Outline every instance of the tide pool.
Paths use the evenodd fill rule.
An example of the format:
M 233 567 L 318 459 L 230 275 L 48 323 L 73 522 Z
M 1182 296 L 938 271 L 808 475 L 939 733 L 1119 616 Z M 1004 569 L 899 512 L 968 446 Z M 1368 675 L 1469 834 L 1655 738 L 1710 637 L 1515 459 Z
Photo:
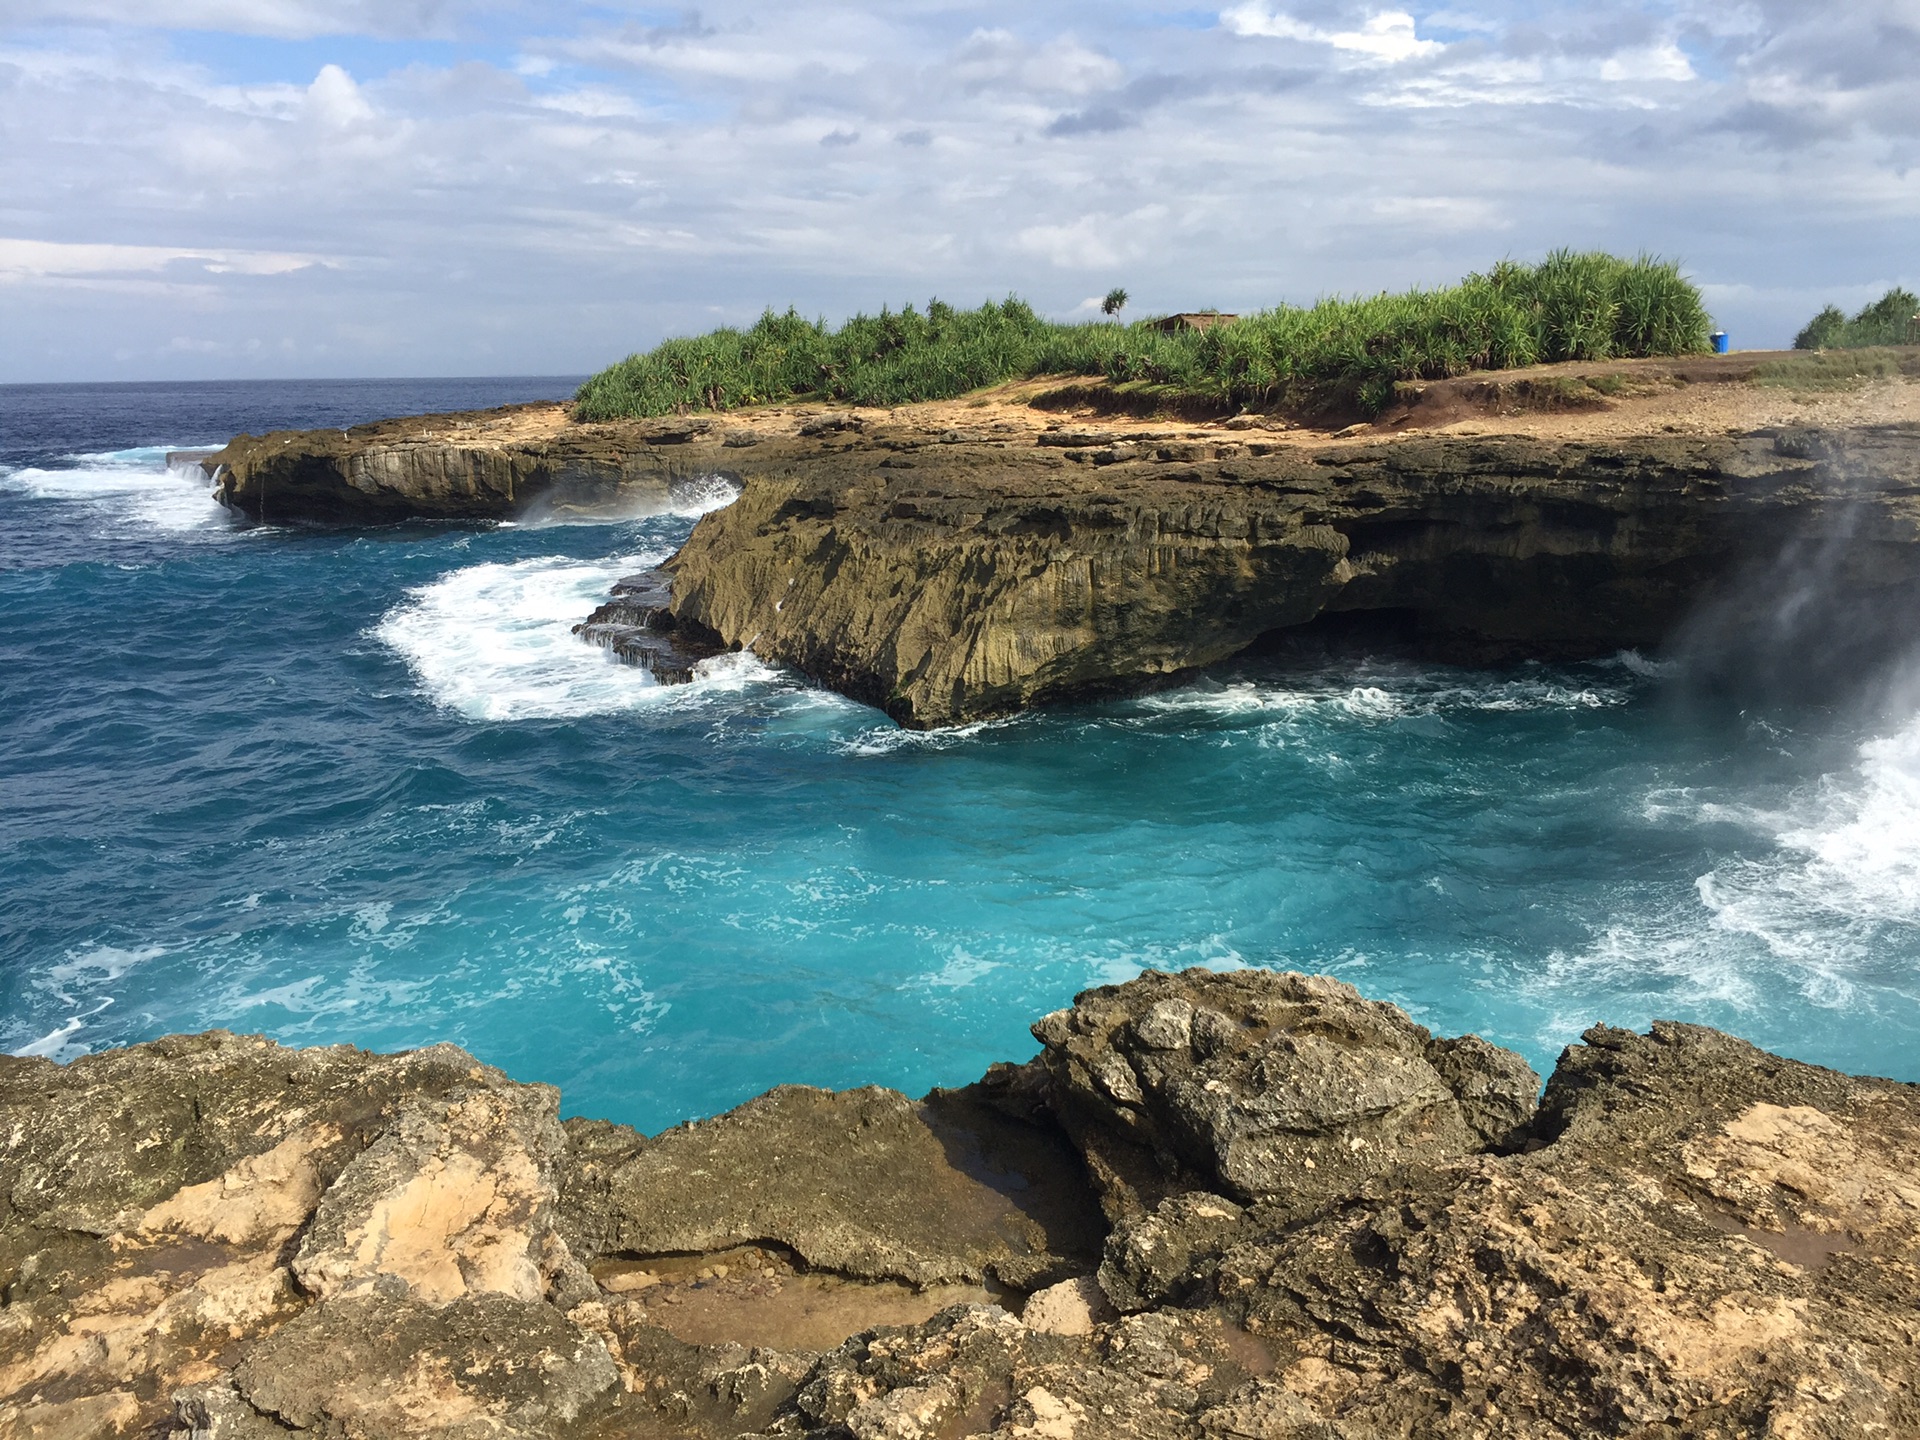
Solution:
M 1631 653 L 1598 665 L 1475 671 L 1380 661 L 1241 662 L 1173 692 L 924 735 L 743 656 L 711 662 L 695 685 L 662 689 L 569 634 L 617 577 L 669 555 L 721 488 L 682 511 L 594 524 L 322 530 L 244 527 L 213 506 L 199 472 L 166 470 L 165 448 L 216 443 L 232 432 L 565 393 L 559 381 L 396 387 L 37 387 L 0 393 L 0 1049 L 57 1057 L 208 1026 L 388 1049 L 451 1039 L 519 1078 L 560 1084 L 567 1109 L 651 1128 L 724 1109 L 776 1083 L 887 1084 L 916 1092 L 1034 1052 L 1025 1026 L 1086 986 L 1191 964 L 1326 970 L 1446 1033 L 1472 1030 L 1522 1051 L 1543 1072 L 1585 1025 L 1675 1018 L 1717 1025 L 1781 1052 L 1846 1069 L 1920 1080 L 1920 720 L 1688 704 L 1684 679 Z

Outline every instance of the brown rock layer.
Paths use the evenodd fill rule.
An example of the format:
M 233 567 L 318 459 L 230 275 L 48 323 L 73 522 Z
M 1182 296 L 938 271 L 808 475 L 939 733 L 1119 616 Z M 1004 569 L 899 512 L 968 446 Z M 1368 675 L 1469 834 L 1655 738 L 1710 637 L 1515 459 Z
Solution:
M 407 519 L 502 519 L 524 513 L 530 506 L 668 508 L 677 492 L 712 471 L 682 462 L 683 446 L 713 430 L 710 422 L 664 422 L 625 426 L 573 426 L 559 406 L 529 404 L 495 411 L 412 417 L 335 430 L 275 432 L 259 437 L 243 434 L 203 461 L 222 503 L 265 522 L 389 523 Z
M 1784 433 L 1710 439 L 1660 437 L 1606 444 L 1556 444 L 1527 439 L 1424 438 L 1311 451 L 1226 441 L 1065 445 L 1006 448 L 893 442 L 879 429 L 860 453 L 799 463 L 753 479 L 734 506 L 705 518 L 674 561 L 676 614 L 919 727 L 949 724 L 1161 681 L 1233 655 L 1263 636 L 1336 614 L 1390 614 L 1430 650 L 1473 660 L 1594 656 L 1661 642 L 1719 582 L 1792 541 L 1851 534 L 1843 583 L 1863 597 L 1920 587 L 1920 430 L 1892 427 L 1831 435 Z
M 1471 1037 L 1445 1041 L 1337 981 L 1293 975 L 1188 971 L 1094 991 L 1036 1025 L 1042 1056 L 916 1103 L 889 1091 L 776 1090 L 727 1115 L 650 1137 L 599 1122 L 557 1123 L 555 1091 L 515 1084 L 449 1046 L 384 1058 L 345 1048 L 297 1051 L 229 1034 L 174 1038 L 74 1062 L 0 1059 L 0 1437 L 612 1437 L 617 1436 L 1249 1440 L 1907 1436 L 1920 1430 L 1920 1087 L 1825 1072 L 1698 1027 L 1660 1023 L 1646 1036 L 1598 1027 L 1564 1055 L 1536 1112 L 1531 1072 L 1516 1057 Z
M 1730 577 L 1792 545 L 1848 538 L 1832 581 L 1868 605 L 1920 594 L 1920 427 L 1910 422 L 1696 434 L 1639 433 L 1620 423 L 1607 436 L 1376 434 L 1343 443 L 1241 425 L 1066 424 L 1027 408 L 956 426 L 952 406 L 925 413 L 803 414 L 575 426 L 558 407 L 391 422 L 341 431 L 240 438 L 211 460 L 227 503 L 268 520 L 510 516 L 535 506 L 668 507 L 675 494 L 718 474 L 744 485 L 738 501 L 703 518 L 670 566 L 676 633 L 704 644 L 750 649 L 918 727 L 945 725 L 1164 682 L 1237 653 L 1264 636 L 1322 619 L 1374 615 L 1429 652 L 1471 660 L 1586 657 L 1657 644 Z M 581 633 L 677 679 L 687 668 L 662 650 L 661 627 L 612 629 L 604 619 Z

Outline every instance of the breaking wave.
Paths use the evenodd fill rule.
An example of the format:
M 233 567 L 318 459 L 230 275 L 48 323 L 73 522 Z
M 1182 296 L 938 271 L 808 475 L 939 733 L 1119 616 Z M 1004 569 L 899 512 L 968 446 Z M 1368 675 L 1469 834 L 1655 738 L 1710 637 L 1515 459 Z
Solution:
M 106 517 L 123 518 L 160 531 L 179 532 L 225 528 L 231 523 L 228 514 L 212 497 L 212 483 L 197 464 L 168 467 L 169 447 L 145 447 L 73 456 L 71 465 L 56 468 L 26 467 L 0 477 L 0 491 L 31 499 L 84 505 Z
M 615 580 L 661 563 L 665 550 L 589 562 L 556 557 L 480 564 L 454 571 L 413 590 L 375 626 L 375 636 L 403 658 L 428 697 L 439 706 L 475 720 L 500 721 L 579 718 L 667 702 L 738 693 L 777 678 L 778 673 L 746 652 L 719 656 L 702 663 L 691 686 L 663 686 L 645 669 L 616 661 L 605 649 L 583 642 L 572 629 L 606 598 Z
M 1781 812 L 1750 811 L 1750 824 L 1773 833 L 1777 851 L 1770 856 L 1732 861 L 1701 875 L 1696 883 L 1699 898 L 1721 930 L 1757 941 L 1771 955 L 1807 972 L 1811 996 L 1843 1004 L 1851 993 L 1850 972 L 1875 965 L 1897 942 L 1909 946 L 1920 937 L 1920 719 L 1899 731 L 1864 743 L 1851 773 L 1827 776 L 1794 797 Z
M 1468 712 L 1510 712 L 1607 709 L 1629 703 L 1633 690 L 1625 685 L 1570 684 L 1565 677 L 1476 678 L 1467 682 L 1446 671 L 1409 668 L 1385 674 L 1354 677 L 1350 671 L 1287 681 L 1241 680 L 1225 683 L 1206 682 L 1142 698 L 1133 703 L 1143 713 L 1178 717 L 1209 716 L 1229 719 L 1264 716 L 1307 717 L 1364 722 L 1385 722 L 1409 717 Z

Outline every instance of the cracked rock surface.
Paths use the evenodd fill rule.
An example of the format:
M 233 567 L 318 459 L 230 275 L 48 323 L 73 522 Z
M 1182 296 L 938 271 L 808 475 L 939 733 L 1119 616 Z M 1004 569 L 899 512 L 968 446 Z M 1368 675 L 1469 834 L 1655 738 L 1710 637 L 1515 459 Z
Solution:
M 1035 1025 L 1041 1056 L 918 1101 L 884 1090 L 777 1089 L 726 1115 L 649 1137 L 599 1121 L 559 1121 L 556 1091 L 513 1082 L 449 1045 L 384 1057 L 344 1047 L 299 1050 L 221 1033 L 167 1039 L 72 1062 L 0 1058 L 0 1440 L 484 1437 L 743 1437 L 1270 1440 L 1906 1437 L 1920 1429 L 1920 1089 L 1786 1061 L 1712 1030 L 1663 1022 L 1644 1035 L 1598 1027 L 1564 1055 L 1544 1092 L 1519 1058 L 1473 1037 L 1435 1038 L 1399 1011 L 1326 977 L 1194 970 L 1091 991 Z

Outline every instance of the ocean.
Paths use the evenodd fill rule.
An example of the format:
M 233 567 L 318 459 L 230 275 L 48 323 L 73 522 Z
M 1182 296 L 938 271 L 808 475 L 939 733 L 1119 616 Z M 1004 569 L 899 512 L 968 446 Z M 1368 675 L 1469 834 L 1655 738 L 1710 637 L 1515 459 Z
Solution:
M 1700 703 L 1677 668 L 1630 652 L 1596 664 L 1474 670 L 1354 656 L 1246 660 L 1155 695 L 923 735 L 745 656 L 724 657 L 691 686 L 663 688 L 569 634 L 617 577 L 666 557 L 728 489 L 718 482 L 686 511 L 588 523 L 323 529 L 248 526 L 217 508 L 198 469 L 167 469 L 167 450 L 215 446 L 235 434 L 566 395 L 564 379 L 0 387 L 0 1050 L 62 1059 L 167 1033 L 214 1027 L 384 1050 L 451 1040 L 515 1076 L 562 1086 L 565 1110 L 654 1128 L 723 1110 L 774 1084 L 953 1086 L 1036 1049 L 1025 1027 L 1084 988 L 1155 968 L 1259 966 L 1334 973 L 1444 1033 L 1473 1031 L 1523 1052 L 1542 1074 L 1587 1025 L 1694 1020 L 1835 1068 L 1920 1080 L 1920 718 L 1808 704 Z

